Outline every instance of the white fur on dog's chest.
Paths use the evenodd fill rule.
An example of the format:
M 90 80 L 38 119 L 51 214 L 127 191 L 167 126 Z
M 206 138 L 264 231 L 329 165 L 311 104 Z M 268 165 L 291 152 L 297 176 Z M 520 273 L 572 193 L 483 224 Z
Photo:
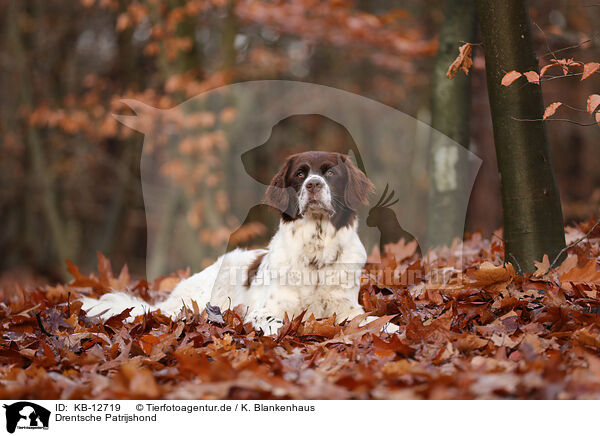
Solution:
M 281 256 L 276 262 L 285 265 L 293 265 L 298 268 L 303 267 L 310 269 L 320 268 L 334 263 L 338 261 L 347 238 L 348 229 L 341 229 L 337 231 L 329 221 L 324 219 L 314 220 L 303 220 L 290 223 L 282 223 L 279 231 L 275 236 L 270 245 L 270 250 L 275 251 Z
M 285 313 L 293 317 L 304 309 L 318 317 L 328 317 L 335 313 L 342 317 L 353 316 L 360 312 L 358 304 L 358 294 L 361 269 L 366 259 L 366 252 L 356 232 L 356 224 L 337 230 L 329 220 L 302 219 L 287 223 L 282 222 L 278 231 L 269 244 L 268 252 L 262 262 L 258 272 L 263 282 L 255 282 L 249 290 L 250 306 L 268 306 L 268 312 L 282 318 Z

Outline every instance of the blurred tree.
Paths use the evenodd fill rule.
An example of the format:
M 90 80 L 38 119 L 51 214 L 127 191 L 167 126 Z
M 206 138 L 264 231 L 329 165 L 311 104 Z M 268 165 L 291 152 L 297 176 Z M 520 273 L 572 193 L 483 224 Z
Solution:
M 528 12 L 524 0 L 476 0 L 484 48 L 489 99 L 491 108 L 496 152 L 501 183 L 504 223 L 505 260 L 516 263 L 525 271 L 534 271 L 534 261 L 541 260 L 545 253 L 553 259 L 565 245 L 562 214 L 559 194 L 553 171 L 544 122 L 522 122 L 514 119 L 541 119 L 545 110 L 539 85 L 529 83 L 522 87 L 505 88 L 501 85 L 502 77 L 509 71 L 539 71 L 538 62 L 534 53 Z
M 72 253 L 64 222 L 59 210 L 56 195 L 55 181 L 50 172 L 50 160 L 47 156 L 47 148 L 41 138 L 38 127 L 23 123 L 16 123 L 15 119 L 11 116 L 14 125 L 8 127 L 22 131 L 26 144 L 26 155 L 29 161 L 26 165 L 32 177 L 23 194 L 32 194 L 41 204 L 41 214 L 45 222 L 52 251 L 48 257 L 61 261 Z M 23 111 L 31 111 L 35 105 L 32 72 L 28 64 L 32 60 L 26 56 L 29 48 L 25 46 L 24 38 L 18 27 L 19 18 L 25 6 L 19 2 L 10 1 L 8 5 L 8 12 L 5 17 L 7 48 L 12 55 L 13 63 L 11 67 L 12 77 L 19 92 L 18 98 Z M 22 225 L 18 234 L 29 240 L 42 241 L 46 238 L 41 238 L 32 217 L 37 214 L 37 206 L 34 202 L 24 201 L 20 202 L 21 214 L 26 218 Z M 42 4 L 36 3 L 33 8 L 33 14 L 41 14 L 45 12 Z M 52 275 L 61 275 L 58 271 L 49 270 Z M 30 43 L 39 41 L 29 39 Z
M 460 73 L 451 80 L 447 75 L 448 67 L 456 57 L 459 47 L 466 42 L 474 42 L 476 35 L 476 10 L 474 0 L 447 0 L 444 11 L 445 17 L 440 33 L 438 50 L 433 70 L 432 81 L 431 126 L 468 149 L 470 138 L 471 81 L 470 76 Z M 460 193 L 465 192 L 467 163 L 458 158 L 453 147 L 449 147 L 445 139 L 435 135 L 431 138 L 430 151 L 430 171 L 429 208 L 427 228 L 427 245 L 450 245 L 453 238 L 461 235 L 453 235 L 454 229 L 463 226 L 461 214 L 464 210 Z

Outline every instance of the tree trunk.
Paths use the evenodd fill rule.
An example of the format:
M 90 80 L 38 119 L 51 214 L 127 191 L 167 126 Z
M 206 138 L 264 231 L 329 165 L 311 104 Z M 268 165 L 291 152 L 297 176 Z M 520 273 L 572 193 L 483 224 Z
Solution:
M 536 84 L 523 84 L 519 86 L 505 87 L 501 85 L 502 76 L 513 69 L 520 72 L 538 71 L 538 62 L 533 50 L 528 12 L 524 0 L 476 0 L 485 54 L 487 81 L 492 116 L 495 144 L 501 184 L 504 221 L 505 261 L 514 262 L 524 271 L 533 271 L 535 260 L 541 260 L 545 253 L 552 260 L 565 245 L 563 223 L 560 199 L 552 167 L 544 122 L 522 122 L 514 119 L 542 119 L 544 108 L 540 86 Z
M 432 127 L 468 149 L 470 138 L 470 130 L 469 125 L 471 101 L 470 86 L 470 77 L 460 72 L 451 80 L 446 77 L 447 69 L 459 53 L 458 49 L 464 42 L 474 42 L 476 35 L 476 10 L 474 0 L 446 0 L 445 19 L 439 37 L 439 45 L 432 78 Z M 458 227 L 464 229 L 464 202 L 462 193 L 467 189 L 466 182 L 468 167 L 465 154 L 457 156 L 455 147 L 450 145 L 447 140 L 439 135 L 432 135 L 430 147 L 430 178 L 427 246 L 451 245 L 453 237 L 461 236 L 455 234 Z M 448 165 L 454 166 L 454 171 L 448 171 Z M 448 176 L 457 179 L 448 181 Z
M 39 192 L 47 227 L 43 229 L 36 229 L 37 232 L 42 234 L 48 231 L 55 257 L 53 261 L 43 260 L 39 261 L 42 265 L 46 266 L 58 275 L 65 275 L 65 259 L 71 257 L 72 252 L 63 219 L 60 212 L 56 195 L 57 188 L 50 170 L 51 166 L 47 158 L 48 146 L 42 139 L 36 127 L 25 123 L 24 127 L 27 151 L 30 161 L 30 173 L 34 183 L 35 195 Z M 15 76 L 22 80 L 16 87 L 20 92 L 21 107 L 29 113 L 35 105 L 33 87 L 33 74 L 27 63 L 26 55 L 27 51 L 18 24 L 19 20 L 20 2 L 9 2 L 7 26 L 7 34 Z M 42 236 L 38 235 L 38 241 L 42 240 Z M 54 265 L 59 266 L 55 271 Z M 27 215 L 32 211 L 26 211 Z

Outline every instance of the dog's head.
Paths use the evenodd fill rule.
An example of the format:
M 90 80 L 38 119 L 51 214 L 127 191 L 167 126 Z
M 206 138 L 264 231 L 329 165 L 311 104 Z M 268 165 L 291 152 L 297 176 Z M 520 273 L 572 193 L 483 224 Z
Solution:
M 280 210 L 285 221 L 289 221 L 301 218 L 329 217 L 337 228 L 347 225 L 352 221 L 361 204 L 367 204 L 369 194 L 373 189 L 373 185 L 362 171 L 357 168 L 345 154 L 334 152 L 310 151 L 289 156 L 282 169 L 274 176 L 266 193 L 266 202 Z

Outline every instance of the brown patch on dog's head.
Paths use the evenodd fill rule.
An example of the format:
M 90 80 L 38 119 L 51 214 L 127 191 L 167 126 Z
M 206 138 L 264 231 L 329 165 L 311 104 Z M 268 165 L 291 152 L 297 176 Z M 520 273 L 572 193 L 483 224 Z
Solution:
M 333 152 L 310 151 L 296 154 L 289 156 L 283 167 L 273 178 L 266 192 L 265 199 L 268 204 L 278 208 L 282 213 L 282 217 L 286 222 L 299 218 L 298 203 L 298 194 L 306 177 L 310 174 L 315 174 L 321 176 L 328 186 L 332 196 L 334 212 L 331 219 L 336 228 L 342 227 L 353 221 L 360 206 L 368 202 L 368 196 L 373 190 L 373 185 L 363 172 L 359 170 L 345 154 Z
M 374 185 L 361 170 L 358 169 L 346 155 L 339 155 L 347 172 L 347 181 L 344 193 L 345 204 L 350 210 L 357 211 L 360 206 L 368 204 L 368 198 L 370 194 L 374 192 Z
M 293 163 L 294 159 L 294 155 L 289 157 L 288 158 L 284 165 L 271 181 L 265 195 L 265 202 L 269 205 L 279 209 L 283 215 L 289 216 L 291 218 L 295 218 L 296 216 L 295 208 L 297 207 L 293 199 L 294 190 L 289 186 L 288 179 L 288 174 Z

